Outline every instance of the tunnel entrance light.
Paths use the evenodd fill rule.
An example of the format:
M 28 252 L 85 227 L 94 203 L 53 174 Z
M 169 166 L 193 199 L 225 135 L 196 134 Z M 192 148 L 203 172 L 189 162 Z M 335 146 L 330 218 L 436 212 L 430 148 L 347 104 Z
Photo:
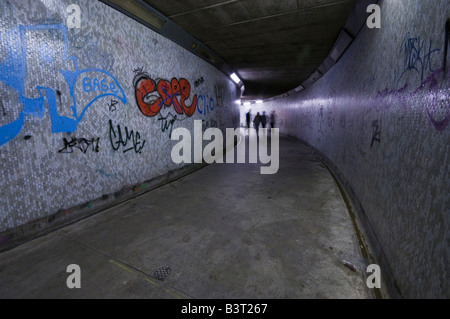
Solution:
M 239 84 L 241 80 L 239 78 L 236 74 L 237 73 L 232 73 L 230 76 L 233 81 L 237 84 Z

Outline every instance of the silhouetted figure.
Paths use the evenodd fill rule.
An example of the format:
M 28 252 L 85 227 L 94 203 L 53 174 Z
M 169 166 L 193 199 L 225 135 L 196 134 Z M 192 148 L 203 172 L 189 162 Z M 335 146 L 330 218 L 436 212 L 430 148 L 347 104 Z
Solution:
M 251 110 L 249 110 L 246 114 L 246 119 L 247 129 L 251 128 L 250 127 L 251 117 Z
M 267 118 L 266 113 L 267 112 L 263 111 L 261 117 L 261 125 L 262 123 L 263 133 L 265 130 L 267 122 Z
M 269 116 L 270 126 L 272 130 L 275 126 L 275 111 L 272 111 Z
M 259 128 L 261 120 L 261 116 L 259 112 L 258 112 L 253 121 L 254 127 L 256 130 L 257 135 L 259 135 Z

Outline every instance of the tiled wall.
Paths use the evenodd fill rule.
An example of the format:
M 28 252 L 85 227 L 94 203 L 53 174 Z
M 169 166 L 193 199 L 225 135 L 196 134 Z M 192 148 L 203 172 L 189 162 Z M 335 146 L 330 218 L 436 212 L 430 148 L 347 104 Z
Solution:
M 445 40 L 449 35 L 445 25 L 450 17 L 450 1 L 418 0 L 383 0 L 381 4 L 382 29 L 364 28 L 341 60 L 327 73 L 312 86 L 293 96 L 258 105 L 250 105 L 241 112 L 241 123 L 245 123 L 244 114 L 248 108 L 253 112 L 275 110 L 280 131 L 303 140 L 324 154 L 336 173 L 340 176 L 348 191 L 360 205 L 360 214 L 382 266 L 382 270 L 389 280 L 393 296 L 435 298 L 450 298 L 450 207 L 449 203 L 450 177 L 449 173 L 450 161 L 450 77 L 448 56 L 444 56 Z M 447 69 L 444 73 L 445 58 Z
M 0 247 L 27 236 L 43 231 L 59 221 L 67 222 L 72 216 L 81 217 L 122 198 L 130 192 L 145 191 L 155 179 L 160 183 L 182 171 L 185 164 L 175 165 L 170 157 L 171 149 L 178 142 L 170 139 L 171 130 L 182 126 L 193 131 L 194 120 L 203 120 L 203 127 L 238 127 L 239 113 L 237 101 L 241 92 L 227 76 L 196 56 L 153 31 L 99 1 L 77 0 L 51 1 L 12 1 L 0 0 L 0 236 Z M 80 28 L 76 27 L 73 9 L 71 3 L 80 7 Z

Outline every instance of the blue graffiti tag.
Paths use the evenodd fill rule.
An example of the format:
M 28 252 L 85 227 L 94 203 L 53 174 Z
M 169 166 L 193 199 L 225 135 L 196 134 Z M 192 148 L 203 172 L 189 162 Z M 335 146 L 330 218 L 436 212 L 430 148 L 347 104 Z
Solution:
M 87 110 L 95 101 L 105 96 L 115 96 L 125 104 L 127 100 L 124 91 L 116 79 L 109 72 L 99 69 L 89 69 L 79 70 L 76 57 L 68 55 L 69 47 L 66 27 L 61 24 L 46 24 L 30 26 L 19 26 L 0 34 L 2 49 L 6 51 L 6 59 L 0 63 L 0 81 L 16 91 L 19 97 L 19 102 L 23 107 L 16 120 L 0 127 L 0 146 L 6 143 L 18 135 L 22 128 L 26 115 L 37 117 L 43 117 L 45 112 L 44 107 L 46 97 L 51 124 L 51 133 L 73 133 Z M 34 87 L 39 94 L 39 98 L 26 98 L 24 91 L 27 69 L 27 33 L 36 31 L 47 31 L 61 35 L 64 47 L 62 57 L 62 61 L 72 61 L 76 71 L 60 70 L 68 86 L 73 103 L 71 107 L 73 113 L 72 117 L 59 116 L 57 109 L 57 101 L 54 89 L 40 86 Z M 99 81 L 100 90 L 94 90 L 95 96 L 83 107 L 81 113 L 77 114 L 77 100 L 74 92 L 78 80 L 82 76 Z M 51 68 L 54 62 L 53 56 L 56 51 L 51 49 L 44 41 L 40 48 L 40 57 L 41 67 L 45 67 L 47 71 Z M 78 81 L 81 85 L 85 88 L 85 82 Z M 104 90 L 106 83 L 109 88 Z
M 403 55 L 403 61 L 402 70 L 396 83 L 397 87 L 404 76 L 409 72 L 413 71 L 420 76 L 421 81 L 423 81 L 427 71 L 428 72 L 434 72 L 431 63 L 433 55 L 438 53 L 441 50 L 437 48 L 433 49 L 433 43 L 431 39 L 428 44 L 422 39 L 418 36 L 412 38 L 408 32 L 402 43 L 400 53 L 404 54 Z
M 197 103 L 197 110 L 199 114 L 204 114 L 206 115 L 209 111 L 213 111 L 215 107 L 214 99 L 211 97 L 210 99 L 209 96 L 207 94 L 205 98 L 203 95 L 199 95 Z

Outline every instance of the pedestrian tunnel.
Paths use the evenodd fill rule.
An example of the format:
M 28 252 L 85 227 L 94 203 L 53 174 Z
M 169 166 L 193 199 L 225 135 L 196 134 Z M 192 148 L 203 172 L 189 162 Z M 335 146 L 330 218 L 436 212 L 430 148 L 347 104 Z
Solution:
M 449 284 L 449 157 L 450 92 L 448 63 L 449 1 L 413 0 L 299 2 L 295 1 L 217 1 L 209 5 L 191 2 L 131 1 L 0 1 L 0 59 L 0 298 L 214 298 L 218 299 L 387 298 L 449 298 Z M 74 276 L 80 268 L 81 279 Z

